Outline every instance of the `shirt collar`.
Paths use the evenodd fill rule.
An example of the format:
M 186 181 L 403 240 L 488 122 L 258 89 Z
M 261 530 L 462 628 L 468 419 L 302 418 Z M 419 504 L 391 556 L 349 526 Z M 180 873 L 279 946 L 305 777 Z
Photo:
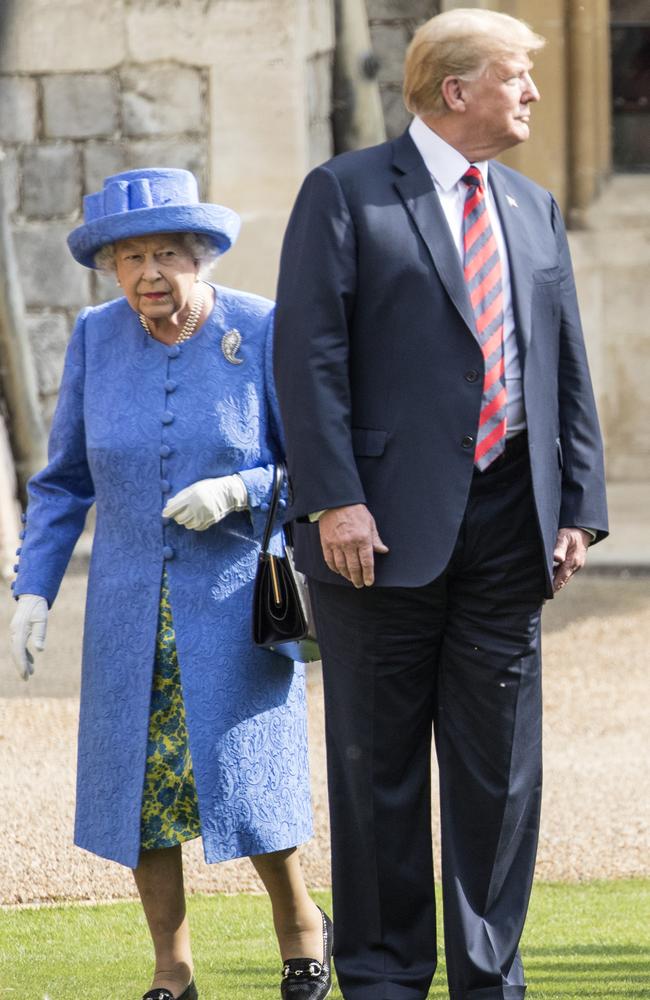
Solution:
M 461 179 L 470 165 L 469 161 L 457 150 L 444 140 L 418 117 L 414 117 L 409 128 L 410 135 L 425 163 L 437 186 L 444 192 L 451 190 Z M 480 171 L 486 186 L 488 181 L 488 161 L 481 161 L 474 164 Z

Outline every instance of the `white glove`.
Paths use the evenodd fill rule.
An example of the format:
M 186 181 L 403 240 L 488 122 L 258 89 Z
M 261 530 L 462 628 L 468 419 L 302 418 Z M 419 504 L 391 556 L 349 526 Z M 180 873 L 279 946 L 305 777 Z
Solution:
M 38 651 L 42 651 L 45 647 L 48 613 L 48 605 L 46 599 L 40 596 L 29 594 L 19 595 L 17 608 L 10 625 L 12 659 L 22 679 L 27 681 L 30 675 L 34 673 L 34 658 L 27 645 L 33 635 L 33 646 Z
M 168 501 L 162 512 L 163 516 L 172 518 L 179 524 L 187 528 L 199 531 L 205 530 L 218 522 L 231 512 L 245 510 L 248 506 L 248 493 L 243 481 L 237 474 L 228 476 L 199 481 L 182 490 Z

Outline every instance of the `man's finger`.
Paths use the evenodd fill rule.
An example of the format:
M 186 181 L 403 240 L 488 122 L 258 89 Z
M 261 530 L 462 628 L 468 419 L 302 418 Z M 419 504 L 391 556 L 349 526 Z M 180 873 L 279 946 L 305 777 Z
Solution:
M 359 590 L 364 584 L 364 571 L 360 557 L 360 551 L 357 547 L 345 550 L 347 577 L 353 584 Z
M 385 544 L 380 537 L 375 527 L 373 530 L 373 547 L 374 551 L 381 554 L 385 554 L 389 552 L 389 548 Z
M 387 549 L 383 545 L 377 536 L 381 548 L 378 548 L 376 543 L 372 546 L 365 546 L 359 550 L 359 560 L 361 565 L 362 579 L 363 586 L 372 586 L 375 578 L 374 569 L 374 551 L 380 552 Z
M 334 571 L 351 581 L 351 577 L 350 577 L 346 558 L 344 550 L 339 546 L 333 546 L 332 551 L 334 566 Z

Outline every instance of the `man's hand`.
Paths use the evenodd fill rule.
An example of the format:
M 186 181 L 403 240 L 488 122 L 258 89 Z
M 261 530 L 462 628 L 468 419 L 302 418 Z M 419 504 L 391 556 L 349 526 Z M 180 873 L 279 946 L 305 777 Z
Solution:
M 591 540 L 589 533 L 579 528 L 560 528 L 558 533 L 553 555 L 554 564 L 553 585 L 553 590 L 557 592 L 564 587 L 573 574 L 582 568 L 586 560 L 588 546 Z
M 384 554 L 389 551 L 379 536 L 374 519 L 365 505 L 358 504 L 328 510 L 319 518 L 320 539 L 325 560 L 328 566 L 333 572 L 338 573 L 353 583 L 355 587 L 370 586 L 374 583 L 374 552 Z

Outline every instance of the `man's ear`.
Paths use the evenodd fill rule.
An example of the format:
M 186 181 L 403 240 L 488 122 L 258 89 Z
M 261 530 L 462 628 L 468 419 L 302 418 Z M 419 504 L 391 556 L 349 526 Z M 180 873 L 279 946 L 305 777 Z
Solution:
M 442 81 L 441 92 L 444 101 L 449 111 L 460 113 L 465 112 L 466 106 L 464 92 L 464 82 L 460 77 L 449 76 Z

